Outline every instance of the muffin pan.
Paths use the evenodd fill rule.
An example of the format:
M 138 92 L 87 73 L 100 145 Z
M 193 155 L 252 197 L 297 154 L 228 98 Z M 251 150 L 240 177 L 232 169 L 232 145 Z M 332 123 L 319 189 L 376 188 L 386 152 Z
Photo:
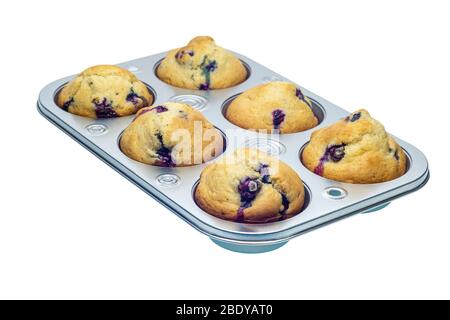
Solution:
M 118 142 L 121 134 L 135 116 L 110 119 L 91 119 L 74 115 L 63 110 L 56 105 L 55 98 L 60 90 L 73 76 L 68 77 L 52 82 L 41 91 L 37 105 L 40 113 L 46 118 L 113 168 L 199 231 L 207 235 L 217 244 L 227 249 L 239 252 L 253 253 L 269 251 L 279 248 L 292 238 L 311 230 L 357 213 L 370 212 L 384 207 L 392 200 L 419 189 L 428 182 L 429 172 L 426 158 L 417 148 L 398 138 L 394 137 L 406 152 L 409 162 L 407 171 L 403 176 L 388 182 L 362 185 L 337 182 L 316 175 L 304 167 L 300 159 L 301 151 L 308 141 L 312 131 L 327 126 L 348 115 L 350 113 L 307 90 L 298 86 L 314 103 L 313 110 L 319 120 L 319 126 L 303 132 L 279 135 L 273 134 L 263 134 L 239 128 L 228 121 L 223 115 L 223 110 L 236 95 L 254 86 L 269 81 L 290 81 L 242 55 L 236 54 L 245 64 L 249 72 L 248 79 L 239 85 L 226 89 L 207 91 L 189 90 L 171 86 L 159 80 L 155 73 L 158 64 L 167 52 L 131 61 L 118 65 L 135 73 L 140 80 L 147 84 L 155 98 L 155 105 L 168 101 L 185 102 L 204 113 L 210 122 L 224 133 L 226 140 L 226 150 L 219 158 L 239 147 L 251 147 L 260 149 L 276 156 L 289 165 L 299 174 L 305 184 L 306 198 L 304 210 L 298 215 L 286 220 L 264 224 L 248 224 L 222 220 L 202 211 L 195 203 L 193 193 L 201 172 L 208 163 L 189 167 L 168 168 L 147 165 L 130 159 L 120 151 Z

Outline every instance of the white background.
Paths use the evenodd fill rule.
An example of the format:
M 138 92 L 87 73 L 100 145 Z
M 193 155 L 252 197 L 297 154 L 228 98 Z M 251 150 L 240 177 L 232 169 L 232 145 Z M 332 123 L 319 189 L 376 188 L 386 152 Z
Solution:
M 0 65 L 1 97 L 0 298 L 287 298 L 450 298 L 450 219 L 448 183 L 449 141 L 450 8 L 447 1 L 314 1 L 308 3 L 297 1 L 126 1 L 2 1 L 0 5 L 1 54 Z M 296 238 L 280 250 L 260 255 L 242 255 L 221 249 L 104 164 L 38 114 L 35 105 L 40 89 L 53 80 L 79 72 L 90 65 L 122 62 L 184 45 L 191 37 L 202 34 L 212 35 L 220 45 L 248 56 L 348 110 L 365 107 L 393 133 L 421 149 L 428 156 L 432 175 L 429 184 L 418 192 L 400 199 L 380 213 L 356 216 Z

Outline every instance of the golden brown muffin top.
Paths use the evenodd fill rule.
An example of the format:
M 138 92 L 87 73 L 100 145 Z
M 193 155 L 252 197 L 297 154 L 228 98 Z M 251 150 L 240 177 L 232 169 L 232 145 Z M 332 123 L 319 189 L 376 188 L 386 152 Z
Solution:
M 121 149 L 126 155 L 137 161 L 152 165 L 172 167 L 177 166 L 186 166 L 200 164 L 209 160 L 223 152 L 223 138 L 220 132 L 205 118 L 203 114 L 186 104 L 171 102 L 161 104 L 141 109 L 137 114 L 133 122 L 126 128 L 121 137 L 120 143 Z
M 86 69 L 72 80 L 62 89 L 57 98 L 57 104 L 66 111 L 77 115 L 95 118 L 111 118 L 133 114 L 141 108 L 150 105 L 153 101 L 153 97 L 144 83 L 138 80 L 136 76 L 128 70 L 112 65 L 100 65 Z
M 317 130 L 312 133 L 310 141 L 303 151 L 302 158 L 303 162 L 309 169 L 317 174 L 333 180 L 354 183 L 373 183 L 391 180 L 404 174 L 406 167 L 406 156 L 402 149 L 386 131 L 381 123 L 371 117 L 367 110 L 361 109 L 328 127 Z
M 228 107 L 226 111 L 226 116 L 229 121 L 244 129 L 264 130 L 265 131 L 278 130 L 282 133 L 290 133 L 303 131 L 311 128 L 317 125 L 318 121 L 311 108 L 312 106 L 311 102 L 294 83 L 275 81 L 256 86 L 244 92 L 235 98 Z
M 215 41 L 211 37 L 205 36 L 198 36 L 190 41 L 185 47 L 172 50 L 167 54 L 166 58 L 162 61 L 157 70 L 157 74 L 160 79 L 167 83 L 181 88 L 205 90 L 227 88 L 238 84 L 244 81 L 247 76 L 247 72 L 241 61 L 228 51 L 216 45 Z
M 217 161 L 207 166 L 203 171 L 195 193 L 197 204 L 207 212 L 220 218 L 240 222 L 262 223 L 288 218 L 299 213 L 303 207 L 304 199 L 304 189 L 302 181 L 296 172 L 285 163 L 258 150 L 245 148 L 238 150 L 221 158 Z

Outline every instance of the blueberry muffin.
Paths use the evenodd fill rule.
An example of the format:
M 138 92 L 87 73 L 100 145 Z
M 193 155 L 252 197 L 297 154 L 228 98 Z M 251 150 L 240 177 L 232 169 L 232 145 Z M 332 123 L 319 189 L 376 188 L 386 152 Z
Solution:
M 302 161 L 308 169 L 321 176 L 334 180 L 343 182 L 364 184 L 388 181 L 399 177 L 406 172 L 406 156 L 403 150 L 389 134 L 387 134 L 382 124 L 371 117 L 367 110 L 361 109 L 332 125 L 312 133 L 310 141 L 302 153 Z
M 171 50 L 159 66 L 157 70 L 157 76 L 163 81 L 174 86 L 189 89 L 194 89 L 205 90 L 226 88 L 237 85 L 245 80 L 247 76 L 247 70 L 238 58 L 226 50 L 216 45 L 213 39 L 207 36 L 200 36 L 191 40 L 188 45 L 182 48 Z
M 186 104 L 168 102 L 160 105 L 143 108 L 139 110 L 134 120 L 124 131 L 120 140 L 121 150 L 129 157 L 140 162 L 152 165 L 168 167 L 196 165 L 209 160 L 223 152 L 224 144 L 223 137 L 219 131 L 198 111 Z
M 284 163 L 256 149 L 239 149 L 230 156 L 222 158 L 218 161 L 206 167 L 201 174 L 200 180 L 195 192 L 196 203 L 205 211 L 210 214 L 223 219 L 239 222 L 254 223 L 262 223 L 282 220 L 298 214 L 302 209 L 304 202 L 304 187 L 300 178 L 294 170 Z
M 238 126 L 245 129 L 266 130 L 266 131 L 277 130 L 282 133 L 290 133 L 303 131 L 311 128 L 317 125 L 318 121 L 311 109 L 311 101 L 292 83 L 276 81 L 256 86 L 244 92 L 231 102 L 226 111 L 226 116 L 229 121 Z
M 111 118 L 130 115 L 136 113 L 136 111 L 153 103 L 153 97 L 147 88 L 145 84 L 138 80 L 135 75 L 125 69 L 111 65 L 101 65 L 88 68 L 72 80 L 62 89 L 57 98 L 57 104 L 64 110 L 77 115 L 93 118 Z

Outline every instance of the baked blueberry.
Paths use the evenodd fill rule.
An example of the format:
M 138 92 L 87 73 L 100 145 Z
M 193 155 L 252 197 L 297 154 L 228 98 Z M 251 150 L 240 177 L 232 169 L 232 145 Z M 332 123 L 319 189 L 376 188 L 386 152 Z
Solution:
M 208 73 L 213 72 L 216 70 L 217 66 L 217 62 L 215 60 L 211 61 L 209 60 L 207 64 L 203 66 L 203 69 L 204 73 Z M 205 56 L 205 60 L 206 62 L 206 58 Z
M 137 118 L 143 115 L 148 112 L 155 110 L 157 112 L 155 113 L 160 113 L 168 111 L 168 108 L 165 106 L 158 105 L 160 106 L 152 107 L 147 107 L 142 109 L 138 114 L 133 121 Z
M 327 148 L 327 152 L 329 155 L 330 160 L 331 160 L 334 162 L 339 162 L 345 155 L 345 144 L 341 144 L 339 145 L 333 145 Z
M 111 102 L 108 101 L 107 98 L 103 98 L 101 101 L 97 100 L 94 100 L 93 102 L 95 106 L 95 111 L 97 118 L 113 118 L 118 116 L 112 106 Z
M 200 85 L 200 90 L 209 90 L 211 82 L 211 73 L 215 71 L 217 67 L 217 62 L 214 60 L 209 60 L 207 56 L 204 56 L 202 63 L 200 65 L 200 69 L 202 70 L 202 74 L 205 78 L 205 82 L 204 85 Z
M 296 95 L 300 100 L 304 100 L 305 98 L 305 97 L 302 92 L 298 87 L 296 90 Z
M 271 179 L 269 170 L 270 170 L 269 166 L 266 164 L 260 164 L 258 168 L 257 172 L 259 172 L 261 176 L 261 181 L 266 184 L 267 184 L 271 183 Z
M 314 172 L 319 175 L 323 176 L 324 164 L 328 161 L 339 162 L 345 155 L 345 144 L 340 144 L 342 145 L 332 145 L 326 148 L 326 149 L 323 155 L 320 159 L 318 165 L 314 168 Z
M 245 202 L 243 203 L 242 203 L 237 212 L 237 215 L 235 221 L 241 223 L 245 222 L 245 217 L 244 210 L 251 207 L 251 202 Z
M 175 56 L 176 59 L 182 59 L 185 54 L 187 54 L 192 57 L 194 56 L 194 51 L 190 50 L 181 50 L 177 52 Z
M 296 94 L 297 98 L 298 98 L 306 103 L 307 103 L 308 106 L 311 107 L 311 103 L 308 98 L 307 100 L 305 96 L 299 88 L 296 88 Z
M 138 105 L 139 101 L 138 99 L 140 98 L 131 88 L 131 92 L 127 95 L 126 100 L 126 101 L 131 102 L 136 105 L 137 103 Z
M 64 101 L 63 107 L 62 105 L 63 110 L 68 111 L 69 107 L 74 103 L 74 99 L 72 96 L 70 99 L 65 102 Z
M 346 120 L 347 121 L 354 122 L 360 119 L 361 115 L 361 112 L 357 112 L 353 114 L 352 115 L 347 117 Z
M 289 208 L 290 201 L 289 200 L 284 193 L 281 193 L 282 201 L 282 205 L 283 207 L 281 211 L 279 212 L 282 214 L 284 214 Z
M 318 165 L 314 168 L 313 172 L 318 175 L 321 176 L 323 176 L 324 172 L 324 165 L 326 161 L 325 161 L 322 157 L 319 161 Z
M 201 85 L 200 83 L 199 90 L 203 90 L 206 91 L 210 89 L 209 83 L 202 83 Z
M 254 178 L 247 177 L 242 180 L 238 186 L 238 190 L 241 196 L 241 202 L 245 203 L 254 200 L 261 187 L 261 185 L 259 181 L 255 178 Z
M 157 153 L 159 157 L 159 162 L 161 166 L 168 167 L 175 167 L 175 163 L 173 162 L 171 154 L 171 150 L 167 148 L 163 147 L 157 151 Z
M 168 108 L 164 106 L 160 105 L 155 107 L 154 107 L 149 110 L 154 110 L 158 113 L 160 113 L 168 111 Z
M 281 124 L 285 119 L 285 114 L 282 109 L 277 109 L 272 112 L 272 120 L 274 127 L 274 129 L 279 129 L 279 128 Z

